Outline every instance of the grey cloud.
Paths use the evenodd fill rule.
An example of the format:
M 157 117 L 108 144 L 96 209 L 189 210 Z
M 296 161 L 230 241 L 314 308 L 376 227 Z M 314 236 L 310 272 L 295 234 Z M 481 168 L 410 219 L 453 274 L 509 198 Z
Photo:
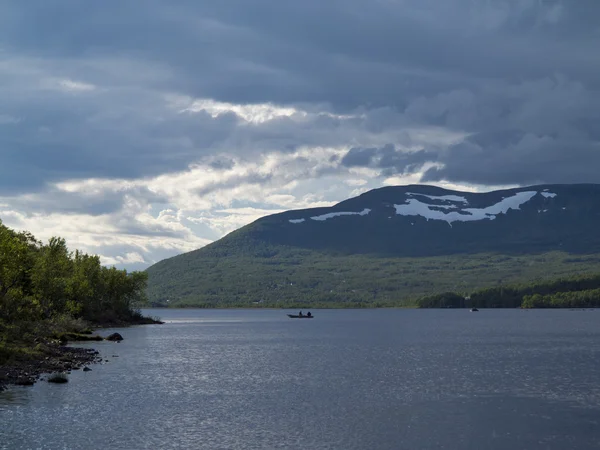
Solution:
M 123 221 L 123 225 L 120 229 L 121 234 L 136 236 L 159 237 L 185 239 L 188 235 L 188 230 L 173 230 L 167 227 L 155 224 L 149 225 L 140 222 L 133 219 L 128 219 Z
M 168 204 L 168 199 L 158 195 L 145 187 L 138 186 L 119 189 L 102 188 L 92 191 L 83 190 L 71 192 L 59 189 L 55 187 L 50 188 L 42 193 L 25 196 L 18 196 L 9 199 L 12 207 L 20 210 L 46 214 L 56 213 L 63 214 L 82 214 L 96 216 L 117 213 L 123 209 L 128 199 L 134 198 L 138 202 L 143 202 L 149 204 Z
M 417 171 L 427 162 L 437 160 L 438 154 L 421 150 L 409 152 L 397 150 L 394 145 L 389 144 L 379 148 L 353 148 L 341 159 L 341 165 L 348 167 L 369 167 L 382 169 L 382 175 L 400 174 Z
M 232 168 L 230 157 L 219 156 L 219 152 L 233 153 L 250 160 L 265 152 L 292 152 L 301 146 L 342 146 L 359 134 L 373 134 L 364 118 L 339 118 L 313 114 L 304 119 L 283 117 L 250 126 L 232 112 L 213 117 L 205 112 L 183 113 L 171 107 L 159 92 L 136 88 L 74 93 L 49 91 L 23 98 L 20 94 L 27 91 L 27 84 L 22 85 L 13 80 L 14 85 L 0 87 L 5 104 L 21 121 L 4 125 L 0 139 L 2 163 L 0 167 L 0 193 L 16 195 L 21 192 L 32 192 L 49 189 L 49 183 L 67 179 L 98 178 L 119 178 L 130 179 L 157 175 L 185 169 L 191 163 L 205 161 L 214 168 L 223 169 Z M 384 135 L 393 125 L 379 127 L 378 133 Z
M 433 168 L 424 174 L 422 181 L 427 182 L 447 179 L 459 182 L 499 185 L 516 184 L 600 182 L 600 175 L 597 170 L 600 165 L 600 145 L 579 138 L 557 135 L 537 135 L 520 131 L 513 131 L 500 135 L 496 133 L 484 133 L 473 136 L 462 142 L 449 148 L 438 160 L 443 166 Z
M 48 183 L 76 177 L 136 178 L 185 169 L 190 163 L 207 160 L 222 152 L 250 159 L 269 151 L 291 152 L 302 146 L 354 146 L 340 166 L 359 165 L 381 168 L 383 174 L 411 172 L 429 160 L 445 165 L 423 178 L 474 181 L 513 178 L 523 183 L 536 176 L 543 154 L 563 164 L 546 176 L 575 180 L 577 168 L 585 172 L 598 144 L 600 59 L 595 56 L 600 45 L 597 27 L 600 5 L 596 0 L 581 0 L 577 2 L 516 0 L 487 2 L 423 0 L 322 2 L 315 0 L 299 2 L 229 0 L 225 2 L 148 0 L 142 9 L 134 0 L 82 3 L 75 0 L 6 2 L 0 8 L 0 114 L 18 121 L 4 119 L 0 136 L 0 192 L 13 194 L 47 189 Z M 165 94 L 177 94 L 240 103 L 302 104 L 307 110 L 324 108 L 333 113 L 354 114 L 351 118 L 312 116 L 304 121 L 283 117 L 258 125 L 242 126 L 234 113 L 213 117 L 205 113 L 180 114 L 166 106 Z M 472 136 L 446 149 L 424 145 L 404 131 L 409 128 L 437 126 Z M 43 85 L 44 80 L 67 78 L 98 86 L 90 92 L 61 92 Z M 514 172 L 513 177 L 483 170 L 486 162 Z M 389 142 L 399 148 L 387 149 L 383 146 Z M 471 159 L 460 156 L 471 151 Z
M 0 193 L 14 193 L 40 190 L 50 182 L 63 180 L 100 177 L 132 179 L 185 169 L 191 163 L 205 156 L 213 145 L 226 139 L 235 129 L 238 119 L 227 114 L 214 118 L 204 112 L 189 116 L 167 108 L 163 99 L 156 93 L 145 91 L 134 91 L 81 95 L 71 95 L 61 92 L 47 93 L 41 98 L 22 98 L 9 91 L 10 87 L 0 88 L 5 108 L 12 108 L 13 113 L 22 118 L 17 124 L 4 125 L 0 137 L 1 160 L 0 169 Z
M 337 108 L 352 108 L 362 105 L 405 105 L 416 93 L 431 93 L 464 87 L 481 78 L 539 78 L 558 71 L 597 84 L 595 75 L 600 63 L 594 56 L 599 41 L 592 18 L 600 15 L 600 6 L 593 0 L 582 0 L 575 6 L 563 6 L 558 14 L 559 1 L 535 2 L 530 1 L 492 2 L 413 0 L 398 2 L 353 0 L 325 3 L 314 0 L 294 2 L 232 0 L 227 2 L 187 1 L 173 2 L 149 0 L 142 9 L 133 1 L 86 4 L 63 0 L 52 4 L 39 0 L 22 5 L 5 6 L 0 37 L 27 52 L 58 58 L 88 58 L 95 55 L 119 54 L 164 63 L 174 74 L 162 84 L 196 95 L 236 102 L 331 102 Z
M 232 169 L 235 165 L 235 161 L 229 158 L 227 158 L 221 157 L 211 162 L 210 165 L 212 167 L 219 170 L 228 170 Z
M 242 185 L 250 184 L 251 185 L 261 185 L 267 183 L 273 179 L 273 174 L 269 173 L 265 174 L 253 171 L 247 174 L 233 176 L 218 182 L 211 183 L 204 187 L 195 190 L 195 193 L 200 196 L 204 196 L 216 191 L 233 188 Z
M 373 158 L 377 153 L 378 149 L 374 148 L 353 148 L 341 159 L 341 164 L 347 167 L 365 167 L 370 165 Z

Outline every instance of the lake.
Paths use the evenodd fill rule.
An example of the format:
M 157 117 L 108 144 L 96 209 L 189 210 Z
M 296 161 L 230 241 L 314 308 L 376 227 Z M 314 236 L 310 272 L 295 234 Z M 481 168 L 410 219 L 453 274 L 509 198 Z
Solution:
M 73 371 L 67 385 L 54 385 L 41 381 L 33 387 L 14 387 L 0 394 L 0 448 L 5 449 L 488 449 L 600 449 L 600 311 L 536 310 L 484 310 L 473 313 L 466 310 L 314 310 L 312 320 L 288 319 L 282 310 L 190 310 L 148 310 L 168 323 L 117 330 L 126 338 L 121 344 L 106 342 L 85 344 L 99 350 L 107 362 L 92 366 L 92 372 Z

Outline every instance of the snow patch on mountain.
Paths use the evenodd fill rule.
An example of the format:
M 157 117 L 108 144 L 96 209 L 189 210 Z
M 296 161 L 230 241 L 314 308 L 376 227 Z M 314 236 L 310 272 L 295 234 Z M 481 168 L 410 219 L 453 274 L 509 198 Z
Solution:
M 405 195 L 413 196 L 417 195 L 421 196 L 426 197 L 432 200 L 442 200 L 446 201 L 459 202 L 463 203 L 468 204 L 468 202 L 466 198 L 461 196 L 451 195 L 437 196 L 429 195 L 418 193 L 411 193 L 409 192 Z
M 367 208 L 366 207 L 363 211 L 359 212 L 336 212 L 324 214 L 325 215 L 315 216 L 311 217 L 312 220 L 319 221 L 323 221 L 332 218 L 340 216 L 344 216 L 355 215 L 363 216 L 368 215 L 371 211 L 371 209 Z
M 429 205 L 429 206 L 442 209 L 455 209 L 458 207 L 455 205 L 443 205 L 431 204 L 433 205 Z
M 541 192 L 541 195 L 545 197 L 546 198 L 553 198 L 557 196 L 557 194 L 556 193 L 546 192 Z
M 519 210 L 521 205 L 532 199 L 539 192 L 535 191 L 524 191 L 503 199 L 499 202 L 485 208 L 463 208 L 456 206 L 456 211 L 446 212 L 430 208 L 439 208 L 439 205 L 431 205 L 420 201 L 416 199 L 408 199 L 406 204 L 394 205 L 397 214 L 407 216 L 421 216 L 429 220 L 441 220 L 450 223 L 457 221 L 463 221 L 461 222 L 484 220 L 494 220 L 498 214 L 505 214 L 509 209 Z
M 356 215 L 363 216 L 368 215 L 372 210 L 368 208 L 366 208 L 359 212 L 334 212 L 316 216 L 311 217 L 312 220 L 319 221 L 324 221 L 335 217 L 344 216 Z M 306 219 L 302 218 L 300 219 L 290 219 L 289 222 L 295 224 L 302 223 Z

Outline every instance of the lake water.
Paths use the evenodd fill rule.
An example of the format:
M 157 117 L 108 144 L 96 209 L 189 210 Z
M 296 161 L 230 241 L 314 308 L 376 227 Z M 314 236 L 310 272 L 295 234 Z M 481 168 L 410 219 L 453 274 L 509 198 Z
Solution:
M 545 311 L 489 310 L 473 313 L 466 310 L 316 310 L 314 320 L 289 320 L 281 310 L 151 310 L 168 323 L 119 330 L 125 339 L 122 343 L 90 343 L 109 361 L 92 367 L 92 372 L 73 371 L 66 386 L 40 382 L 29 388 L 13 388 L 0 394 L 0 449 L 492 449 L 600 449 L 600 311 Z

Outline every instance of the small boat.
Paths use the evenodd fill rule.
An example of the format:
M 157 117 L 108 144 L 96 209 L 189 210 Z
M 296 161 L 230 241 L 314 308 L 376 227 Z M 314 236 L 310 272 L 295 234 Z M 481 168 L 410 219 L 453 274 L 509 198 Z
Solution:
M 309 315 L 298 315 L 288 314 L 286 315 L 290 318 L 298 318 L 303 319 L 305 318 L 310 319 L 314 317 L 315 316 Z
M 471 307 L 470 312 L 477 312 L 480 311 L 476 308 L 472 308 Z

